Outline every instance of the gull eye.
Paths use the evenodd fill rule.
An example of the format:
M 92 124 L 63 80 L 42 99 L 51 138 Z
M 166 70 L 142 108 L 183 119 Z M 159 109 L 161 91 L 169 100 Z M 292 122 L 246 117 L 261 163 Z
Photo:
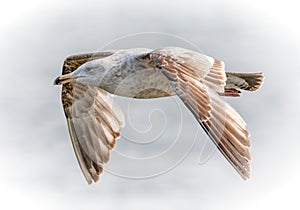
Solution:
M 90 73 L 94 72 L 95 69 L 90 67 L 87 67 L 86 70 L 86 72 Z

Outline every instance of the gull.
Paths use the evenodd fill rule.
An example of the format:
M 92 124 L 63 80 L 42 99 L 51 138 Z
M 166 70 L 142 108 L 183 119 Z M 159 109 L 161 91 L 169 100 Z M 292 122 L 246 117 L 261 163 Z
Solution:
M 110 151 L 114 148 L 116 141 L 120 136 L 121 129 L 124 125 L 124 117 L 122 112 L 112 100 L 114 95 L 143 99 L 166 97 L 176 95 L 180 98 L 221 153 L 245 181 L 249 179 L 251 171 L 250 165 L 251 157 L 249 150 L 251 145 L 249 140 L 250 134 L 243 119 L 221 96 L 230 96 L 239 97 L 242 90 L 251 91 L 258 90 L 261 86 L 264 78 L 263 73 L 241 73 L 225 72 L 225 66 L 223 61 L 211 57 L 192 50 L 176 47 L 165 47 L 157 49 L 136 48 L 95 52 L 70 56 L 65 59 L 62 70 L 62 75 L 56 78 L 54 82 L 55 85 L 62 85 L 61 97 L 70 136 L 77 160 L 88 184 L 98 181 L 103 169 L 103 165 L 108 162 Z

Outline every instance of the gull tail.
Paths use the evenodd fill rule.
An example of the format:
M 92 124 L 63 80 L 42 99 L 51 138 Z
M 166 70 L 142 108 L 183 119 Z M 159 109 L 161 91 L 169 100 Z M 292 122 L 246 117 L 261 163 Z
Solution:
M 234 89 L 251 91 L 255 91 L 259 89 L 262 85 L 264 80 L 264 76 L 263 73 L 259 72 L 260 73 L 240 73 L 226 72 L 227 79 L 225 88 L 230 89 Z

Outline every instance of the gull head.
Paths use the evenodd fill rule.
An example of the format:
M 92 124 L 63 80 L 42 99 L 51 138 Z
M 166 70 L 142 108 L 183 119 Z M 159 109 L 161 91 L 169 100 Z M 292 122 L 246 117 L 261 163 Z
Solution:
M 74 71 L 68 74 L 65 74 L 58 77 L 54 80 L 54 85 L 62 85 L 68 83 L 78 82 L 87 85 L 95 86 L 99 86 L 100 81 L 104 74 L 104 69 L 102 65 L 95 65 L 95 63 L 94 63 L 89 62 L 84 64 L 79 67 Z

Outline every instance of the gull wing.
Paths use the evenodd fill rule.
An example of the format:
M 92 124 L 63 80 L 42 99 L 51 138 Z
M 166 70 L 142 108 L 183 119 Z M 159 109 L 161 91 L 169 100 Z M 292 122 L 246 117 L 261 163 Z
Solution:
M 118 139 L 120 135 L 120 130 L 123 125 L 124 127 L 124 117 L 121 111 L 113 102 L 111 95 L 105 91 L 101 89 L 84 85 L 75 82 L 73 83 L 68 83 L 63 85 L 62 90 L 62 101 L 72 143 L 79 165 L 86 179 L 89 184 L 98 181 L 100 175 L 103 169 L 102 165 L 109 160 L 109 151 L 114 147 L 116 139 Z M 101 52 L 97 53 L 93 53 L 71 56 L 66 59 L 63 66 L 63 74 L 69 73 L 77 69 L 79 66 L 88 61 L 111 55 L 114 52 Z
M 107 51 L 95 52 L 80 54 L 68 56 L 64 61 L 63 67 L 62 74 L 67 74 L 72 72 L 78 68 L 81 65 L 89 61 L 97 59 L 106 57 L 111 55 L 115 53 L 117 51 L 113 51 L 113 50 L 111 51 Z
M 227 103 L 220 98 L 216 92 L 220 93 L 224 92 L 224 87 L 226 83 L 226 78 L 223 62 L 196 52 L 180 48 L 175 48 L 172 47 L 155 50 L 148 54 L 141 57 L 144 61 L 154 65 L 168 78 L 174 90 L 184 103 L 188 107 L 207 134 L 220 151 L 240 175 L 244 179 L 249 179 L 251 170 L 250 165 L 251 156 L 249 152 L 250 143 L 249 140 L 249 134 L 246 128 L 246 124 L 237 112 Z

